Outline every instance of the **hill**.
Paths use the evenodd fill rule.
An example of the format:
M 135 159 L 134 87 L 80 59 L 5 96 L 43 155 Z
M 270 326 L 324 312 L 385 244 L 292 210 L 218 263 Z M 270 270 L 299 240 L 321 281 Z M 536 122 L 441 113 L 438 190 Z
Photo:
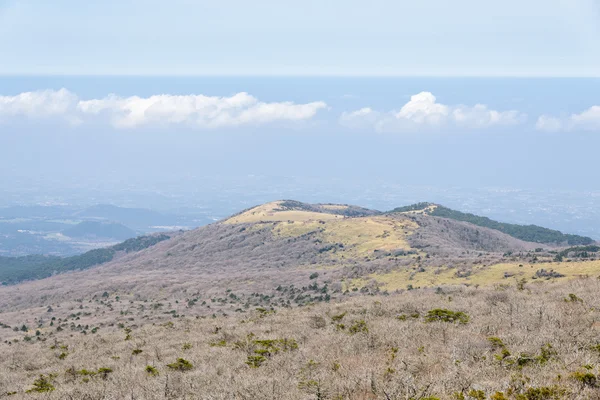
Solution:
M 157 295 L 179 297 L 188 292 L 200 292 L 206 295 L 222 296 L 225 290 L 235 291 L 237 299 L 200 308 L 204 314 L 228 308 L 232 304 L 244 305 L 255 293 L 267 297 L 270 303 L 303 305 L 332 299 L 349 290 L 368 293 L 438 285 L 503 283 L 510 279 L 532 279 L 538 275 L 555 279 L 593 273 L 597 268 L 598 252 L 569 252 L 564 261 L 578 261 L 565 267 L 553 264 L 561 248 L 547 247 L 519 240 L 496 230 L 467 223 L 416 212 L 384 213 L 346 205 L 320 204 L 313 205 L 290 201 L 278 201 L 251 208 L 218 223 L 182 233 L 142 250 L 114 258 L 118 250 L 109 248 L 69 262 L 61 261 L 61 269 L 52 264 L 32 269 L 41 272 L 39 276 L 47 276 L 56 271 L 84 270 L 61 275 L 0 291 L 0 302 L 8 307 L 22 307 L 40 303 L 50 298 L 60 301 L 99 295 L 106 291 L 132 293 L 141 298 L 151 298 Z M 25 303 L 13 296 L 24 291 L 32 292 Z M 61 292 L 61 287 L 70 287 L 69 293 Z M 323 283 L 316 285 L 315 276 Z
M 75 270 L 84 270 L 100 264 L 106 263 L 113 260 L 120 253 L 127 253 L 141 251 L 171 237 L 164 234 L 143 236 L 126 240 L 125 242 L 109 247 L 91 250 L 80 255 L 63 258 L 54 256 L 35 255 L 20 257 L 0 257 L 0 283 L 4 285 L 13 284 L 27 280 L 42 279 L 58 273 L 62 273 Z
M 100 238 L 118 240 L 125 240 L 136 236 L 136 232 L 120 223 L 99 221 L 84 221 L 63 231 L 63 234 L 72 238 Z
M 463 221 L 431 215 L 431 206 L 387 213 L 345 205 L 303 203 L 285 200 L 256 206 L 217 223 L 190 231 L 132 239 L 118 245 L 76 258 L 35 257 L 5 261 L 6 268 L 57 275 L 0 288 L 0 354 L 0 387 L 15 398 L 27 398 L 39 390 L 49 399 L 94 397 L 119 398 L 156 398 L 401 399 L 511 399 L 520 400 L 593 398 L 600 371 L 593 361 L 598 358 L 599 302 L 600 245 L 562 247 L 522 241 L 502 232 Z
M 392 213 L 404 213 L 423 214 L 467 222 L 479 226 L 489 228 L 505 233 L 511 236 L 524 241 L 546 244 L 563 245 L 588 245 L 594 242 L 592 238 L 569 234 L 564 234 L 558 231 L 534 225 L 521 225 L 498 222 L 485 217 L 453 210 L 443 206 L 431 203 L 418 203 L 411 205 L 397 208 L 389 212 Z

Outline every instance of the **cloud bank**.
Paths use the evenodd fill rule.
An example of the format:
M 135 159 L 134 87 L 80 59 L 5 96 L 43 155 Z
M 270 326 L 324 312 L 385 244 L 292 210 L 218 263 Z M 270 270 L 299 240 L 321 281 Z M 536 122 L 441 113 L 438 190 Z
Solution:
M 568 117 L 559 117 L 548 115 L 543 115 L 539 117 L 536 124 L 536 128 L 539 130 L 549 132 L 554 132 L 578 130 L 589 131 L 600 131 L 600 106 L 595 105 L 578 114 L 573 114 Z
M 234 127 L 246 125 L 259 125 L 282 121 L 297 121 L 308 120 L 314 117 L 318 111 L 327 107 L 326 103 L 320 101 L 303 104 L 296 104 L 292 102 L 262 102 L 247 93 L 242 92 L 229 97 L 194 95 L 154 95 L 146 98 L 137 96 L 123 97 L 112 95 L 99 99 L 84 100 L 66 89 L 55 91 L 51 90 L 21 93 L 15 96 L 0 96 L 0 121 L 16 117 L 35 119 L 57 118 L 76 124 L 94 121 L 109 121 L 115 128 L 132 128 L 149 125 L 158 126 L 182 124 L 198 128 L 207 128 Z
M 372 128 L 380 132 L 396 132 L 420 129 L 437 129 L 452 126 L 471 129 L 486 128 L 497 126 L 507 126 L 520 124 L 526 120 L 526 115 L 514 110 L 501 112 L 489 109 L 486 105 L 478 104 L 471 106 L 460 105 L 452 106 L 438 103 L 436 97 L 431 92 L 422 92 L 413 96 L 399 111 L 379 112 L 367 107 L 356 111 L 343 113 L 340 118 L 340 124 L 350 128 Z

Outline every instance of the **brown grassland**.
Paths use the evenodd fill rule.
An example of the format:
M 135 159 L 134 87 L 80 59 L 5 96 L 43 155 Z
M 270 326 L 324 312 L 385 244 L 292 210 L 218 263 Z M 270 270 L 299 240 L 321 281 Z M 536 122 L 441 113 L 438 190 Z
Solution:
M 41 280 L 0 287 L 0 399 L 122 399 L 425 400 L 523 400 L 600 399 L 600 264 L 598 252 L 564 251 L 564 258 L 557 258 L 563 248 L 524 242 L 494 230 L 415 212 L 380 214 L 351 205 L 310 205 L 292 201 L 279 201 L 246 210 L 220 223 L 179 234 L 153 246 L 87 270 L 69 272 Z
M 30 330 L 31 340 L 23 340 L 21 331 L 0 345 L 0 397 L 59 399 L 464 399 L 593 399 L 599 396 L 600 350 L 600 279 L 582 278 L 560 283 L 536 282 L 523 285 L 497 285 L 493 287 L 450 287 L 439 290 L 415 290 L 387 296 L 358 296 L 342 301 L 272 311 L 260 309 L 225 317 L 174 317 L 158 322 L 145 321 L 141 313 L 132 314 L 132 320 L 99 329 L 96 333 L 66 329 L 60 332 L 46 328 L 38 337 Z M 5 327 L 3 338 L 17 332 Z

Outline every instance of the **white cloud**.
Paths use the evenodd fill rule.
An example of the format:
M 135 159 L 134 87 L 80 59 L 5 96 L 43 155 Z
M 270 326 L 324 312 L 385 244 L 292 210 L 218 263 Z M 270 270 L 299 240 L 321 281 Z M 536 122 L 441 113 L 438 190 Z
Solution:
M 591 131 L 600 131 L 600 106 L 593 106 L 588 109 L 578 114 L 573 114 L 568 117 L 561 118 L 553 116 L 545 115 L 540 116 L 536 124 L 536 129 L 549 132 L 580 130 Z
M 62 89 L 57 91 L 50 90 L 33 92 L 26 92 L 13 96 L 0 96 L 0 116 L 22 116 L 30 118 L 40 118 L 65 115 L 71 112 L 77 101 L 77 97 L 66 89 Z
M 541 115 L 538 119 L 536 123 L 536 129 L 538 130 L 550 132 L 557 132 L 563 129 L 563 123 L 561 119 L 546 115 Z
M 245 125 L 258 125 L 281 121 L 298 121 L 312 119 L 320 109 L 328 108 L 326 104 L 321 101 L 303 104 L 296 104 L 292 102 L 262 102 L 247 93 L 239 93 L 229 97 L 224 97 L 197 95 L 156 95 L 145 98 L 136 96 L 124 97 L 112 95 L 99 99 L 82 100 L 75 94 L 65 89 L 55 91 L 43 91 L 23 93 L 15 96 L 0 96 L 0 117 L 53 118 L 62 118 L 70 122 L 82 122 L 106 119 L 117 128 L 133 128 L 149 124 L 158 125 L 183 124 L 199 128 L 231 127 Z
M 381 118 L 381 114 L 375 111 L 368 107 L 351 112 L 343 112 L 340 118 L 340 123 L 344 126 L 351 128 L 365 128 L 376 124 Z
M 467 106 L 463 105 L 453 106 L 438 103 L 436 98 L 431 92 L 422 92 L 413 96 L 399 111 L 381 112 L 374 111 L 370 108 L 364 108 L 356 111 L 343 113 L 339 121 L 344 126 L 357 128 L 372 127 L 377 131 L 389 132 L 428 128 L 429 129 L 445 127 L 452 125 L 464 128 L 485 128 L 503 125 L 514 125 L 524 122 L 526 115 L 514 110 L 502 112 L 489 109 L 486 105 L 478 104 L 474 106 Z
M 453 109 L 453 120 L 459 125 L 471 128 L 484 128 L 496 125 L 517 125 L 524 122 L 526 119 L 526 115 L 515 110 L 500 112 L 495 110 L 491 110 L 485 105 L 477 104 L 473 107 L 463 106 L 459 106 Z
M 449 113 L 449 107 L 436 102 L 436 98 L 431 92 L 422 92 L 412 96 L 409 102 L 405 104 L 395 116 L 399 120 L 410 121 L 420 125 L 430 125 L 437 126 L 445 123 Z

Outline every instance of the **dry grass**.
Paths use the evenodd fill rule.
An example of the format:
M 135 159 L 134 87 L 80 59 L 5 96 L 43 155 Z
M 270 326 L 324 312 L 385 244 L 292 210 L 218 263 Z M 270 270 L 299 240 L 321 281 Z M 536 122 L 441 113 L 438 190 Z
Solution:
M 281 201 L 277 201 L 258 206 L 234 216 L 224 221 L 224 223 L 231 224 L 236 224 L 275 221 L 303 221 L 326 220 L 344 218 L 340 215 L 310 211 L 298 210 L 281 210 Z
M 407 239 L 419 226 L 413 221 L 381 216 L 364 217 L 329 220 L 286 221 L 274 226 L 274 234 L 283 237 L 296 237 L 314 232 L 316 237 L 322 240 L 324 244 L 343 245 L 336 248 L 336 253 L 339 258 L 352 258 L 370 256 L 376 251 L 382 251 L 389 252 L 397 250 L 411 250 Z
M 354 399 L 491 399 L 536 400 L 599 398 L 600 326 L 600 261 L 550 263 L 554 253 L 492 230 L 425 215 L 372 215 L 346 206 L 301 204 L 276 202 L 246 211 L 224 222 L 185 233 L 147 249 L 92 269 L 0 289 L 0 397 L 63 399 Z M 467 323 L 427 322 L 427 312 L 435 308 L 463 312 L 470 318 Z M 531 278 L 539 269 L 553 270 L 566 276 L 556 279 Z M 26 393 L 38 378 L 38 388 L 55 388 L 45 393 Z M 388 296 L 376 295 L 384 289 L 399 291 Z M 415 287 L 441 288 L 405 291 L 409 284 Z M 346 212 L 357 217 L 340 216 L 334 212 Z
M 39 340 L 23 341 L 24 333 L 0 328 L 0 334 L 13 342 L 0 344 L 0 397 L 16 391 L 10 398 L 79 399 L 361 399 L 424 399 L 434 396 L 445 400 L 482 392 L 486 399 L 499 392 L 512 399 L 598 399 L 598 389 L 574 374 L 598 376 L 600 333 L 600 280 L 588 278 L 572 280 L 561 284 L 543 282 L 528 284 L 522 291 L 512 287 L 480 288 L 447 288 L 443 292 L 411 291 L 389 296 L 349 298 L 342 302 L 272 312 L 254 311 L 229 317 L 207 318 L 173 318 L 167 324 L 137 317 L 122 328 L 106 326 L 94 334 L 67 330 L 59 332 L 46 326 Z M 468 323 L 426 322 L 427 311 L 437 308 L 465 312 L 470 318 Z M 56 390 L 39 394 L 26 394 L 40 374 L 53 376 L 50 380 Z M 189 371 L 169 368 L 179 358 L 189 361 L 193 366 Z M 533 397 L 537 387 L 555 391 L 556 397 Z M 247 363 L 259 354 L 265 358 L 256 369 Z M 287 339 L 286 344 L 256 341 Z M 153 366 L 159 375 L 146 371 L 147 366 Z M 100 368 L 110 368 L 111 372 L 97 373 Z M 84 369 L 95 374 L 81 374 Z
M 415 287 L 431 287 L 462 284 L 471 285 L 487 285 L 512 283 L 517 279 L 531 280 L 540 278 L 535 277 L 535 272 L 542 269 L 552 270 L 565 276 L 559 280 L 578 278 L 584 276 L 598 276 L 600 272 L 600 260 L 593 261 L 536 263 L 532 264 L 502 263 L 489 266 L 475 266 L 468 269 L 468 276 L 464 276 L 459 269 L 443 267 L 427 269 L 421 272 L 415 267 L 381 274 L 375 273 L 369 275 L 366 279 L 373 279 L 382 284 L 382 289 L 391 290 L 406 289 L 409 284 Z M 357 279 L 351 286 L 360 288 L 365 279 Z

